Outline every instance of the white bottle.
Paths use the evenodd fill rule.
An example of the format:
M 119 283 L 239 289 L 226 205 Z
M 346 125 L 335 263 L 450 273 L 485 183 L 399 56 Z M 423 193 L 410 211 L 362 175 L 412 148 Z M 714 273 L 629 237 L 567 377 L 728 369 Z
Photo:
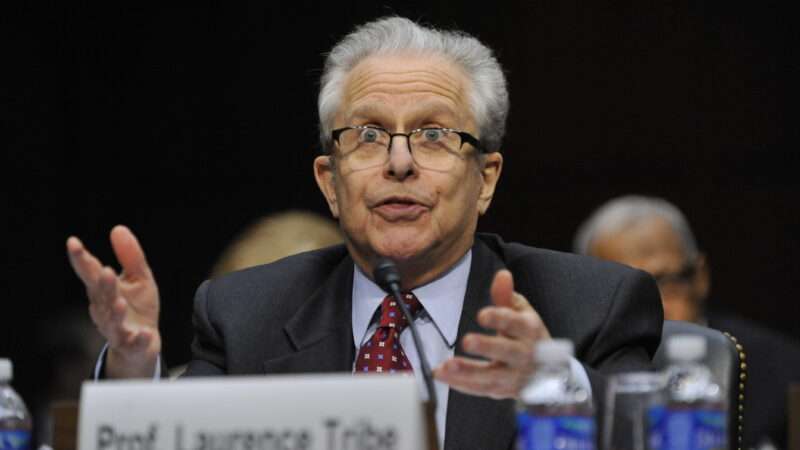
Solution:
M 518 401 L 518 419 L 517 450 L 594 450 L 596 427 L 591 397 L 587 391 L 574 383 L 571 378 L 570 360 L 574 352 L 572 342 L 566 339 L 555 339 L 538 343 L 534 354 L 538 365 L 535 373 L 521 392 Z
M 667 402 L 662 431 L 663 441 L 661 450 L 700 450 L 727 449 L 727 412 L 725 396 L 720 387 L 715 381 L 710 370 L 703 363 L 707 350 L 705 337 L 693 335 L 674 335 L 667 342 L 667 355 L 670 362 L 666 372 L 667 380 Z
M 13 377 L 13 367 L 9 359 L 0 359 L 0 449 L 21 450 L 29 450 L 31 443 L 31 436 L 32 422 L 31 417 L 24 403 L 20 397 L 9 384 Z

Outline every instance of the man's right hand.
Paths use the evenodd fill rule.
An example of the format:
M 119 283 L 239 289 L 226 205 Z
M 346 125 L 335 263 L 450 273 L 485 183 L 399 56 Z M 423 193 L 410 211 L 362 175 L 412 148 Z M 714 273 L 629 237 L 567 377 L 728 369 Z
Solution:
M 109 347 L 106 362 L 105 374 L 110 378 L 153 377 L 161 347 L 161 338 L 158 330 L 159 310 L 159 296 L 157 286 L 138 240 L 126 226 L 116 226 L 111 230 L 110 239 L 114 252 L 123 270 L 119 275 L 110 267 L 105 266 L 83 246 L 82 242 L 74 236 L 69 238 L 66 243 L 68 256 L 73 269 L 85 285 L 89 301 L 90 314 L 100 333 L 107 339 Z

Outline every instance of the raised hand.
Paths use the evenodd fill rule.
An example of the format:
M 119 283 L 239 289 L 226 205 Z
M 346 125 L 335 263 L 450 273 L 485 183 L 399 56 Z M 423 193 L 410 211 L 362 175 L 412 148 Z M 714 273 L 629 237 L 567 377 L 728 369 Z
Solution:
M 472 333 L 465 335 L 461 343 L 466 352 L 486 358 L 486 360 L 461 357 L 453 357 L 434 370 L 434 376 L 439 380 L 447 383 L 453 388 L 466 393 L 499 399 L 516 397 L 535 370 L 534 349 L 537 342 L 544 339 L 550 339 L 549 332 L 538 314 L 524 297 L 513 290 L 513 281 L 511 273 L 505 269 L 496 274 L 491 287 L 490 293 L 494 306 L 485 307 L 478 314 L 477 320 L 480 325 L 498 332 L 494 336 Z
M 158 330 L 159 308 L 159 298 L 158 289 L 138 240 L 126 226 L 116 226 L 111 230 L 110 239 L 114 252 L 122 268 L 122 272 L 118 274 L 110 267 L 104 265 L 86 249 L 77 237 L 69 237 L 66 243 L 67 251 L 72 267 L 85 286 L 89 300 L 90 315 L 102 335 L 107 339 L 109 346 L 106 362 L 106 375 L 111 378 L 152 377 L 161 348 L 161 338 Z

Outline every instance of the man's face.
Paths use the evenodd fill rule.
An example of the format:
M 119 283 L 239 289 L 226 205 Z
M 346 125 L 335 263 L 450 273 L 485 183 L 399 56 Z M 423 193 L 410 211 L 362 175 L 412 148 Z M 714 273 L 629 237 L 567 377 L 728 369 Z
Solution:
M 463 145 L 463 154 L 448 171 L 438 171 L 422 168 L 414 161 L 405 137 L 398 136 L 393 139 L 388 161 L 384 165 L 356 170 L 333 148 L 334 165 L 326 155 L 315 160 L 315 175 L 334 215 L 339 218 L 351 255 L 362 268 L 370 270 L 378 256 L 394 259 L 407 279 L 404 284 L 419 284 L 429 281 L 458 260 L 472 244 L 478 216 L 488 208 L 503 161 L 499 153 L 488 154 L 483 165 L 473 154 L 477 151 L 468 144 Z M 459 67 L 441 57 L 406 54 L 391 56 L 376 56 L 365 59 L 350 72 L 345 84 L 343 101 L 335 117 L 334 128 L 361 125 L 382 127 L 393 133 L 407 133 L 416 128 L 441 127 L 465 131 L 479 138 L 468 102 L 469 80 Z
M 666 220 L 656 217 L 638 222 L 620 231 L 604 234 L 596 238 L 589 253 L 601 258 L 619 262 L 650 273 L 658 280 L 666 320 L 698 321 L 701 317 L 703 303 L 708 290 L 708 273 L 702 255 L 694 261 L 688 260 L 679 237 Z

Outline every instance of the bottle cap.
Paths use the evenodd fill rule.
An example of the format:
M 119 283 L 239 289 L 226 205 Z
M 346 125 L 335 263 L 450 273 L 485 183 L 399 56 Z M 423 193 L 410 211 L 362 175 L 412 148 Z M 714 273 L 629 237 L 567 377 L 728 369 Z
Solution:
M 535 359 L 539 362 L 560 362 L 567 361 L 574 353 L 574 347 L 572 342 L 568 339 L 559 339 L 561 338 L 538 342 L 535 349 Z
M 10 360 L 5 358 L 0 358 L 0 382 L 4 382 L 11 381 L 13 377 L 13 368 L 12 364 Z
M 667 342 L 667 355 L 670 360 L 685 361 L 694 361 L 702 358 L 706 355 L 707 345 L 705 338 L 698 335 L 680 334 L 671 336 Z

